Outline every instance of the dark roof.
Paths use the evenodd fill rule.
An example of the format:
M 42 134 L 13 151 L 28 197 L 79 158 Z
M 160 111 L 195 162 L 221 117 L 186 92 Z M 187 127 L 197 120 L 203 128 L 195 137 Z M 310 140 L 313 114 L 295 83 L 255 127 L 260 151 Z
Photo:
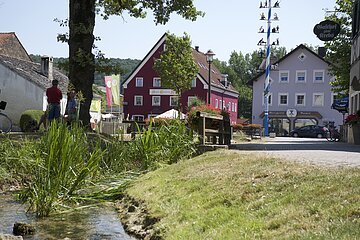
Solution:
M 30 57 L 25 49 L 19 40 L 14 32 L 10 32 L 8 33 L 0 33 L 0 54 L 2 55 L 9 56 L 15 58 L 21 59 L 27 61 L 32 61 Z
M 277 61 L 270 64 L 278 64 L 282 62 L 296 51 L 299 49 L 304 49 L 308 51 L 313 54 L 313 55 L 317 57 L 328 64 L 331 65 L 331 63 L 330 62 L 326 60 L 318 54 L 314 52 L 309 48 L 304 45 L 305 44 L 301 44 L 298 46 L 290 52 L 283 57 Z M 255 81 L 261 76 L 264 74 L 265 74 L 265 70 L 262 71 L 252 79 L 248 81 L 248 85 L 252 85 L 254 81 Z
M 0 63 L 14 72 L 26 79 L 41 87 L 44 90 L 52 85 L 50 80 L 46 76 L 41 73 L 40 68 L 40 64 L 30 61 L 25 61 L 20 59 L 14 58 L 8 56 L 0 55 Z M 68 80 L 67 76 L 62 73 L 54 68 L 53 69 L 53 78 L 59 81 L 59 88 L 62 92 L 64 94 L 67 92 Z
M 199 67 L 199 73 L 203 79 L 207 82 L 208 82 L 209 76 L 209 64 L 206 59 L 206 55 L 203 53 L 197 50 L 193 49 L 193 52 L 192 52 L 194 60 L 198 65 Z M 211 72 L 210 76 L 211 84 L 212 86 L 216 86 L 220 88 L 225 89 L 225 87 L 221 82 L 223 78 L 222 75 L 218 69 L 214 64 L 211 64 Z M 229 85 L 227 89 L 234 92 L 238 93 L 238 91 L 231 85 Z

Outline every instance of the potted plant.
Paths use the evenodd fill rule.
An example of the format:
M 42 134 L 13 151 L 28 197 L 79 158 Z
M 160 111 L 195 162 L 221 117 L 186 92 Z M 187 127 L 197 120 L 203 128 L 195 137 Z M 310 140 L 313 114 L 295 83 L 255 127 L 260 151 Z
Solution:
M 360 110 L 359 110 L 355 113 L 351 114 L 347 116 L 345 120 L 345 124 L 349 125 L 352 130 L 354 143 L 360 145 Z

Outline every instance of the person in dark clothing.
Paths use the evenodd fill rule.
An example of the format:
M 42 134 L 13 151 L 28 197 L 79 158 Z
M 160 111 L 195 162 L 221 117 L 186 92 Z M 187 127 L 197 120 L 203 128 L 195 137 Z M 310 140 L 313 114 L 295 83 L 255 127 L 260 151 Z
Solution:
M 57 80 L 53 80 L 52 83 L 52 87 L 48 88 L 46 91 L 47 100 L 48 102 L 47 117 L 49 121 L 60 118 L 60 101 L 62 98 L 62 94 L 59 88 L 58 87 L 58 82 Z

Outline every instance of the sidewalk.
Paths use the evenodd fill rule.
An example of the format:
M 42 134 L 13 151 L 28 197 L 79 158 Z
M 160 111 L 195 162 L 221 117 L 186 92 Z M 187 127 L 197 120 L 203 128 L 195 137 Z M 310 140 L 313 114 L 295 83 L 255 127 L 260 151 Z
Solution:
M 325 139 L 307 138 L 297 138 L 285 137 L 267 138 L 267 137 L 256 141 L 233 144 L 229 148 L 235 150 L 240 150 L 253 153 L 266 154 L 266 155 L 279 157 L 283 159 L 311 163 L 309 164 L 323 165 L 335 167 L 345 166 L 350 167 L 360 167 L 360 145 L 356 145 L 338 142 L 329 142 Z

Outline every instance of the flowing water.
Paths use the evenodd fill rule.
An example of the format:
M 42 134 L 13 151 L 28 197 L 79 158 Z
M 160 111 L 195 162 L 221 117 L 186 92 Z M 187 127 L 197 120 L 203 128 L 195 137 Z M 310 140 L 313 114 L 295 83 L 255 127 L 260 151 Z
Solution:
M 32 214 L 27 214 L 24 206 L 17 202 L 13 196 L 5 194 L 0 194 L 0 233 L 12 234 L 12 229 L 15 222 L 24 222 L 33 224 L 36 229 L 36 234 L 31 236 L 25 236 L 24 239 L 29 240 L 56 240 L 60 239 L 93 240 L 135 240 L 125 233 L 115 210 L 112 204 L 103 204 L 99 206 L 87 208 L 77 211 L 72 211 L 68 213 L 57 214 L 57 215 L 42 219 L 36 219 Z

